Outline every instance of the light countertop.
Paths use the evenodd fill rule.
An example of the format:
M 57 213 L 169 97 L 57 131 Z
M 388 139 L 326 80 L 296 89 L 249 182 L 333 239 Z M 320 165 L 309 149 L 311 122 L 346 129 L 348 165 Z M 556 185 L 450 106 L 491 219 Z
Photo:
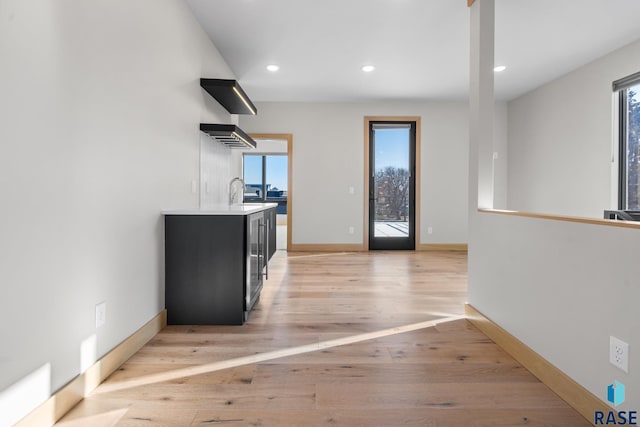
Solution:
M 247 215 L 268 209 L 277 207 L 277 203 L 244 203 L 246 204 L 232 205 L 214 205 L 205 207 L 201 209 L 168 209 L 161 212 L 164 215 Z

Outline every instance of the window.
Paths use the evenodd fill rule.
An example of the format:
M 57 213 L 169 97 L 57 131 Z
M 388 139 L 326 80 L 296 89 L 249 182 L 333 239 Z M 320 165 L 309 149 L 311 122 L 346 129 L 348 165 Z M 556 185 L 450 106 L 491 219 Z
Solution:
M 255 154 L 244 154 L 243 161 L 244 180 L 245 184 L 244 202 L 286 202 L 287 198 L 288 178 L 288 159 L 286 154 L 261 155 Z
M 243 167 L 245 187 L 244 196 L 244 201 L 261 201 L 264 195 L 263 176 L 263 156 L 252 155 L 248 155 L 244 155 Z
M 613 89 L 619 93 L 619 210 L 640 210 L 640 72 L 612 83 Z

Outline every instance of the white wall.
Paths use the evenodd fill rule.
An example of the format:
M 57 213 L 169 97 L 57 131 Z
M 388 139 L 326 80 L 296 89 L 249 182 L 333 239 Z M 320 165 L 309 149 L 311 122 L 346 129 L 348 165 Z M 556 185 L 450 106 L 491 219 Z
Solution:
M 265 133 L 293 133 L 293 244 L 359 244 L 363 242 L 364 222 L 364 116 L 421 116 L 422 133 L 421 138 L 422 153 L 421 164 L 421 230 L 420 243 L 467 243 L 467 179 L 468 107 L 466 103 L 444 102 L 404 103 L 387 102 L 383 103 L 258 103 L 258 116 L 242 116 L 239 124 L 246 132 Z M 347 232 L 352 225 L 356 230 L 352 236 Z M 433 234 L 427 235 L 427 226 L 433 227 Z M 349 194 L 349 187 L 355 187 L 355 194 Z
M 197 124 L 202 120 L 228 122 L 232 117 L 215 105 L 199 87 L 200 76 L 232 78 L 231 72 L 181 0 L 96 0 L 91 2 L 50 0 L 0 0 L 0 178 L 0 282 L 2 289 L 0 304 L 0 425 L 7 426 L 79 373 L 80 369 L 104 354 L 164 309 L 162 208 L 197 208 L 199 195 L 190 186 L 199 181 L 200 135 Z M 105 301 L 107 306 L 106 325 L 96 330 L 94 319 L 95 304 Z M 36 371 L 41 372 L 22 394 L 10 386 Z M 83 342 L 86 356 L 81 362 Z
M 611 179 L 612 153 L 616 152 L 612 143 L 612 81 L 640 71 L 640 40 L 620 49 L 508 103 L 509 172 L 508 207 L 515 210 L 602 218 L 603 210 L 610 208 L 612 191 L 616 183 Z
M 607 386 L 617 380 L 627 385 L 626 402 L 616 409 L 623 410 L 638 410 L 640 405 L 640 337 L 638 330 L 640 315 L 637 304 L 640 299 L 640 263 L 636 260 L 640 249 L 640 230 L 492 214 L 479 214 L 474 232 L 476 244 L 469 256 L 469 303 L 504 328 L 605 402 Z M 608 363 L 609 335 L 615 336 L 630 344 L 630 364 L 628 375 Z
M 508 205 L 508 188 L 509 184 L 508 177 L 509 164 L 508 127 L 508 123 L 509 111 L 505 102 L 498 102 L 494 104 L 494 121 L 493 144 L 493 150 L 494 156 L 492 161 L 493 171 L 493 208 L 498 209 L 506 209 Z
M 640 358 L 633 356 L 640 346 L 638 331 L 640 313 L 636 306 L 640 298 L 640 264 L 636 261 L 640 247 L 640 230 L 618 227 L 476 212 L 472 208 L 470 222 L 469 283 L 469 303 L 605 402 L 608 385 L 617 380 L 627 385 L 627 399 L 617 410 L 638 410 L 640 406 Z M 601 217 L 611 198 L 612 108 L 611 82 L 640 70 L 640 42 L 636 42 L 510 102 L 508 106 L 508 205 L 511 209 L 572 215 Z M 629 343 L 631 356 L 628 375 L 608 363 L 609 341 L 611 334 Z

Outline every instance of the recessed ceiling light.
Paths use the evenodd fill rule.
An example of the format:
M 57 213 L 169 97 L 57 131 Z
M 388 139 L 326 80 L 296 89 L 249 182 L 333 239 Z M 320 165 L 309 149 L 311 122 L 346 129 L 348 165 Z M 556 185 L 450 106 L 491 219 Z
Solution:
M 502 65 L 498 66 L 497 65 L 494 69 L 494 72 L 501 72 L 505 70 L 506 70 L 506 66 Z
M 279 70 L 279 66 L 274 64 L 271 64 L 266 67 L 268 71 L 275 72 Z
M 367 73 L 371 72 L 376 68 L 372 65 L 365 65 L 361 67 L 361 69 L 363 72 L 367 72 Z

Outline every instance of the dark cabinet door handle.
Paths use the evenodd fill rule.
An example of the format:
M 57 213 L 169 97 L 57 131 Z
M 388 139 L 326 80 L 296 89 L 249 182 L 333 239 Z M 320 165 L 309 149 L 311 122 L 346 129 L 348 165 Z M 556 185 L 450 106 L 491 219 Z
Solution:
M 262 258 L 264 263 L 265 273 L 259 272 L 259 274 L 265 276 L 265 280 L 268 280 L 268 274 L 269 252 L 268 254 L 269 248 L 269 222 L 270 224 L 269 218 L 260 220 L 259 227 L 263 229 L 264 239 L 258 245 L 262 247 L 262 251 L 263 255 Z M 266 224 L 263 222 L 266 221 Z

